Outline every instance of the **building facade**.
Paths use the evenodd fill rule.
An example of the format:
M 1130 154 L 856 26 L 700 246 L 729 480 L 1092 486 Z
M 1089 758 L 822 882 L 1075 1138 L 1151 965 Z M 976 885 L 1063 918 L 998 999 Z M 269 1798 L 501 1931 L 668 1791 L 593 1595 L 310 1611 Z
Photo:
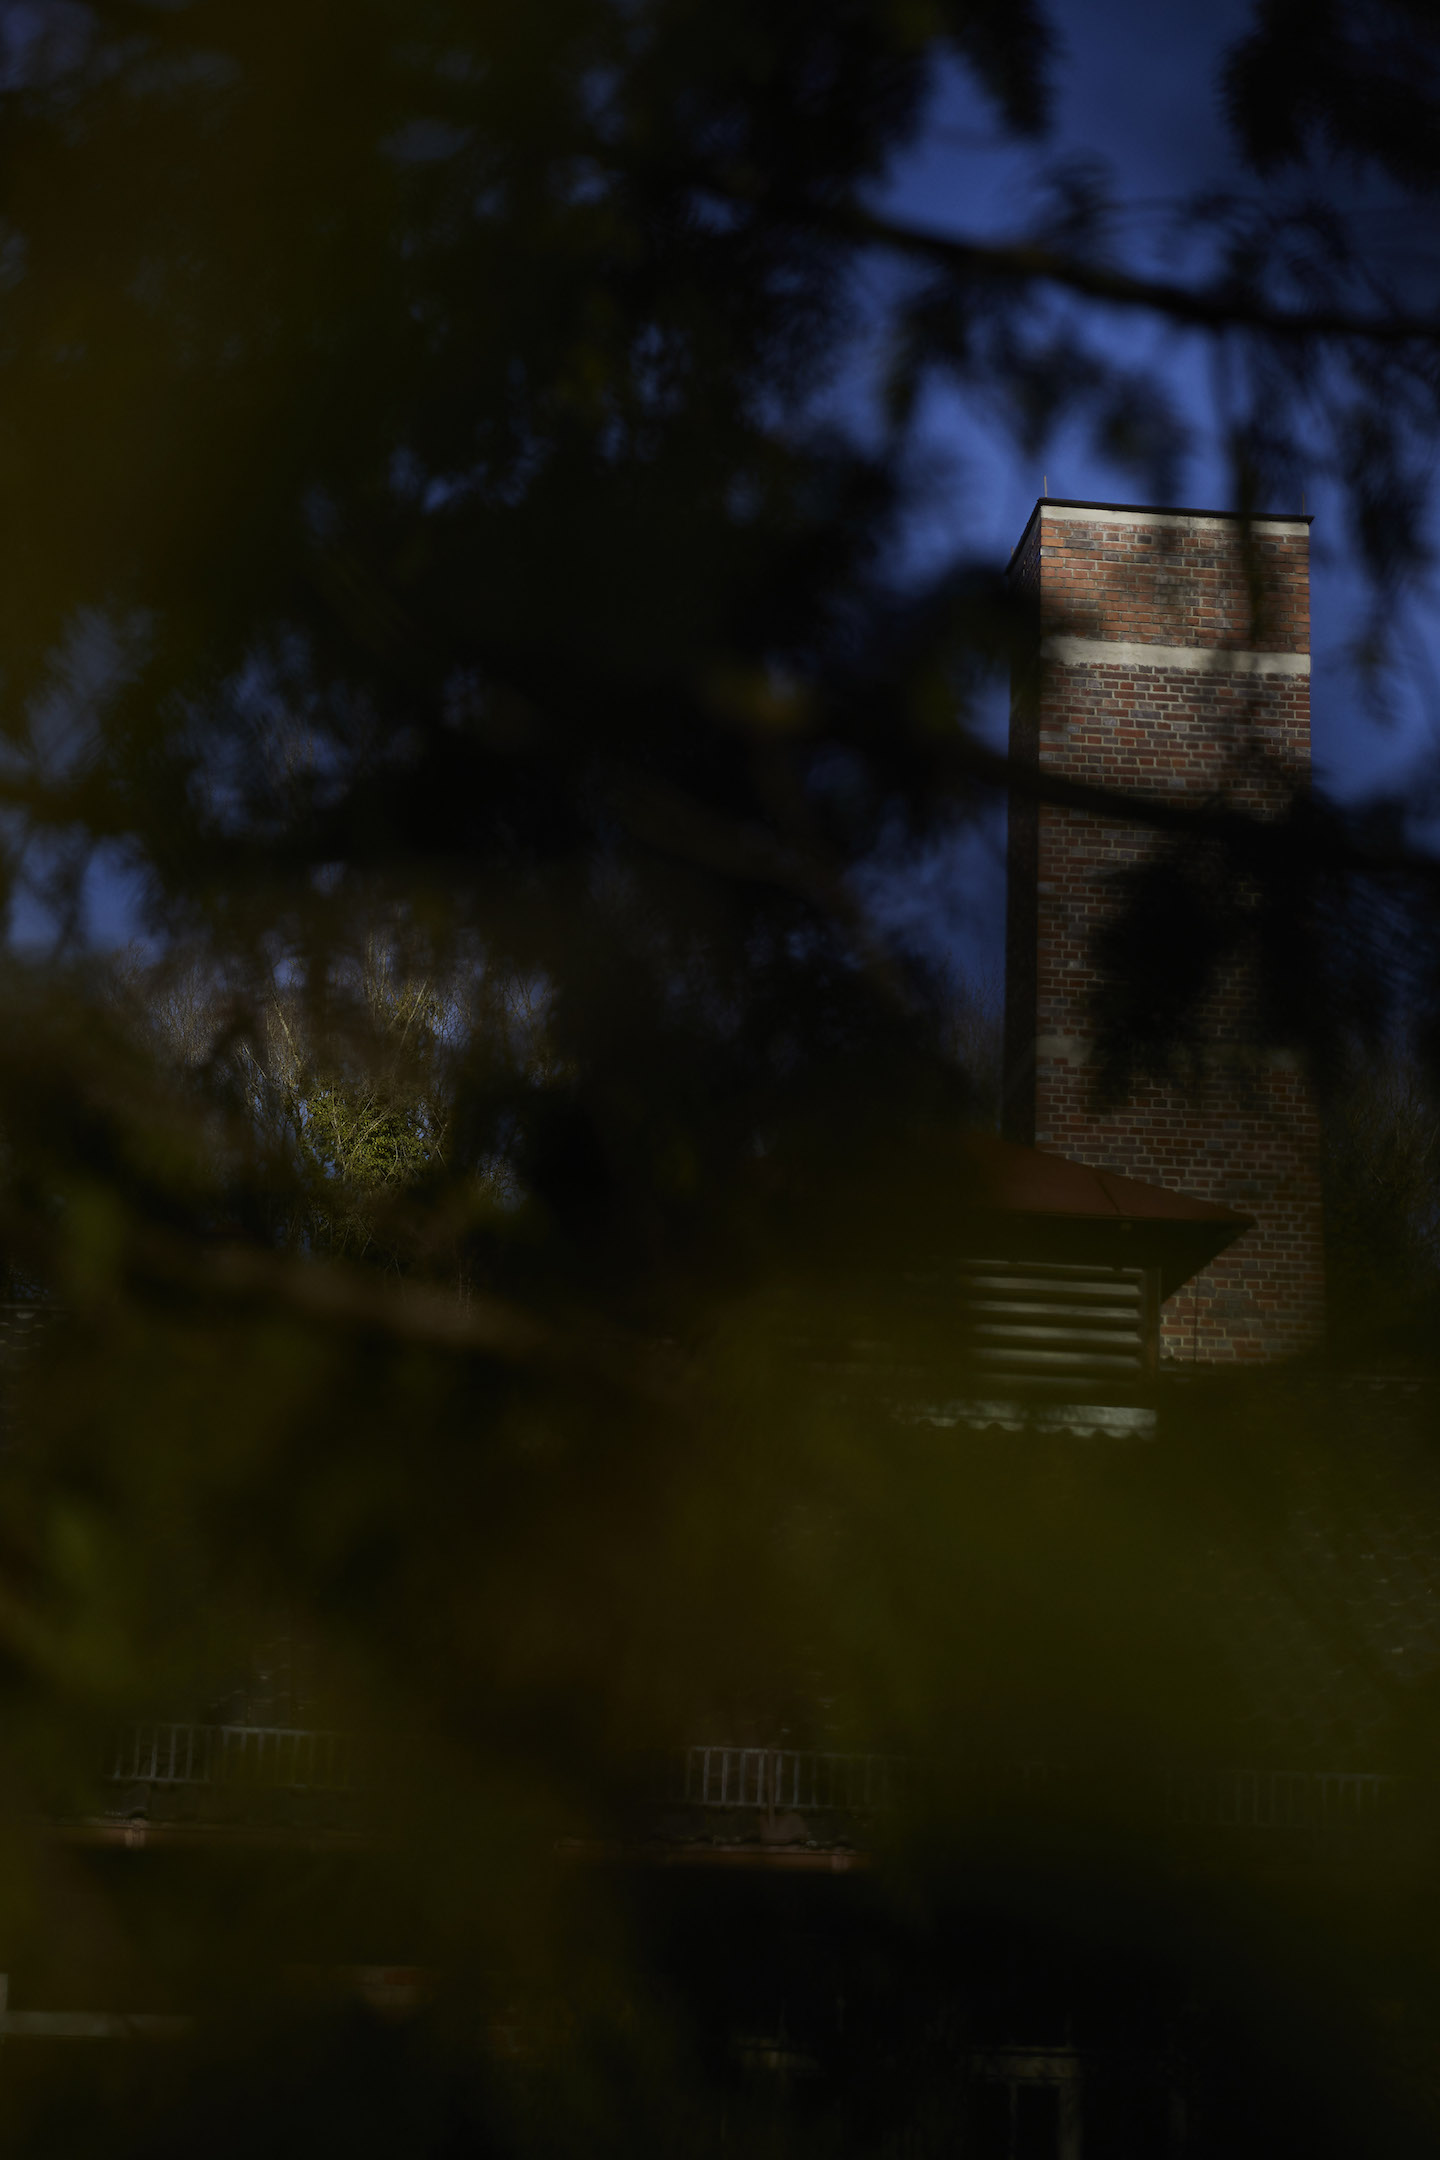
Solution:
M 1297 2001 L 1296 1931 L 1349 1945 L 1357 2033 L 1379 2003 L 1381 2034 L 1440 2092 L 1440 2043 L 1404 1937 L 1370 1921 L 1430 1883 L 1428 1851 L 1440 1848 L 1426 1710 L 1440 1684 L 1440 1468 L 1431 1384 L 1312 1368 L 1323 1291 L 1316 1113 L 1295 1062 L 1265 1051 L 1255 955 L 1230 952 L 1200 1006 L 1199 1062 L 1102 1088 L 1104 940 L 1135 880 L 1175 842 L 1124 798 L 1190 811 L 1218 799 L 1278 818 L 1308 774 L 1308 529 L 1304 521 L 1040 502 L 1013 561 L 1034 632 L 1014 700 L 1005 1137 L 937 1133 L 921 1197 L 905 1192 L 854 1296 L 792 1347 L 816 1393 L 835 1392 L 890 1492 L 929 1496 L 956 1537 L 931 1692 L 899 1737 L 840 1723 L 803 1645 L 776 1643 L 774 1665 L 801 1665 L 797 1713 L 687 1710 L 611 1806 L 547 1845 L 555 1878 L 586 1912 L 597 1882 L 638 1920 L 660 1999 L 705 2053 L 704 2107 L 675 2150 L 1011 2160 L 1244 2160 L 1356 2150 L 1314 2047 L 1276 2044 L 1254 2000 L 1267 1973 Z M 55 1838 L 140 1905 L 171 1870 L 183 1898 L 203 1863 L 282 1920 L 264 1984 L 349 1990 L 380 2023 L 420 2018 L 445 1980 L 445 1930 L 385 1887 L 404 1762 L 317 1721 L 296 1646 L 275 1642 L 206 1722 L 144 1724 L 119 1738 L 92 1814 L 52 1825 Z M 84 2002 L 64 1975 L 0 1979 L 0 2038 L 34 2041 L 182 2038 L 192 2019 L 162 1996 Z M 474 2044 L 528 2107 L 564 2070 L 568 1974 L 537 2001 L 502 1972 Z M 1204 836 L 1178 825 L 1179 875 Z

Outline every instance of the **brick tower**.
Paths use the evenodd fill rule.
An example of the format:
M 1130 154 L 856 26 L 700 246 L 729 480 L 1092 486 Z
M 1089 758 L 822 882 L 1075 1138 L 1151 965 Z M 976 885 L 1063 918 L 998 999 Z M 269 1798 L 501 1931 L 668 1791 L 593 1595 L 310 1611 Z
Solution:
M 1317 1120 L 1302 1073 L 1289 1055 L 1246 1048 L 1244 969 L 1236 969 L 1205 1007 L 1205 1076 L 1191 1088 L 1137 1078 L 1122 1103 L 1103 1108 L 1094 1085 L 1095 934 L 1115 905 L 1111 879 L 1158 844 L 1146 828 L 1047 804 L 1017 791 L 1011 806 L 1008 861 L 1005 1086 L 1007 1136 L 1081 1161 L 1234 1206 L 1256 1225 L 1165 1305 L 1161 1336 L 1165 1357 L 1211 1363 L 1273 1361 L 1315 1344 L 1324 1318 Z M 1049 774 L 1161 797 L 1229 798 L 1262 814 L 1309 772 L 1308 519 L 1155 510 L 1044 499 L 1037 504 L 1011 563 L 1011 579 L 1034 608 L 1035 650 L 1012 693 L 1011 757 Z

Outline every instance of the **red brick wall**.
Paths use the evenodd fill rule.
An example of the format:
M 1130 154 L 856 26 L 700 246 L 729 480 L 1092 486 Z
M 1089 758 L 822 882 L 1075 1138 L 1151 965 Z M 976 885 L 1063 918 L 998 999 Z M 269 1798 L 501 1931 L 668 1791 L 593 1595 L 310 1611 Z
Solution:
M 1095 933 L 1115 904 L 1108 880 L 1156 845 L 1146 828 L 1028 801 L 1018 793 L 1011 807 L 1007 936 L 1006 1101 L 1010 1136 L 1244 1210 L 1257 1225 L 1163 1309 L 1164 1355 L 1213 1362 L 1273 1360 L 1313 1344 L 1323 1321 L 1323 1284 L 1317 1119 L 1302 1076 L 1289 1059 L 1254 1049 L 1251 981 L 1239 966 L 1213 992 L 1202 1017 L 1207 1069 L 1191 1088 L 1138 1080 L 1118 1107 L 1101 1107 L 1094 1086 Z M 1012 702 L 1011 755 L 1057 774 L 1169 797 L 1225 795 L 1262 813 L 1283 803 L 1288 782 L 1309 772 L 1308 527 L 1298 519 L 1256 521 L 1041 502 L 1012 563 L 1012 579 L 1033 610 L 1032 660 L 1017 670 Z

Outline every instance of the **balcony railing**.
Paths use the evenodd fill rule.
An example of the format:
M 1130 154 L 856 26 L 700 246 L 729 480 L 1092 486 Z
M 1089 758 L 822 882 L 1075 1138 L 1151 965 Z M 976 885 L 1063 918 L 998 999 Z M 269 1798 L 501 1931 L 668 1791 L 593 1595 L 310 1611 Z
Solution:
M 696 1746 L 665 1757 L 652 1790 L 657 1801 L 706 1808 L 807 1812 L 865 1813 L 892 1809 L 912 1795 L 913 1765 L 904 1757 L 862 1753 L 837 1753 L 748 1747 Z
M 1172 1773 L 1165 1780 L 1165 1813 L 1167 1821 L 1175 1825 L 1290 1830 L 1358 1825 L 1374 1821 L 1390 1810 L 1400 1790 L 1401 1780 L 1381 1774 L 1360 1773 L 1230 1770 L 1218 1772 Z
M 133 1724 L 118 1737 L 104 1774 L 106 1814 L 178 1819 L 295 1819 L 348 1820 L 378 1797 L 386 1760 L 352 1734 L 331 1730 L 176 1721 Z M 1082 1807 L 1118 1805 L 1139 1827 L 1302 1833 L 1362 1827 L 1388 1817 L 1407 1782 L 1377 1773 L 1229 1768 L 1201 1771 L 1118 1771 L 1112 1789 L 1098 1790 L 1091 1775 L 1075 1788 L 1060 1763 L 1016 1762 L 976 1767 L 973 1777 L 956 1778 L 953 1796 L 962 1814 L 969 1803 L 1064 1814 L 1068 1795 Z M 949 1781 L 933 1767 L 893 1754 L 699 1744 L 651 1758 L 635 1792 L 640 1810 L 682 1810 L 691 1827 L 670 1834 L 703 1836 L 704 1817 L 798 1816 L 810 1838 L 845 1835 L 845 1827 L 924 1804 L 943 1811 Z
M 944 1782 L 929 1767 L 897 1755 L 716 1746 L 696 1746 L 665 1757 L 648 1789 L 655 1802 L 708 1810 L 867 1815 L 895 1811 L 924 1798 L 933 1806 L 944 1801 Z M 1142 1820 L 1181 1827 L 1294 1831 L 1364 1825 L 1389 1813 L 1403 1781 L 1378 1773 L 1229 1768 L 1206 1771 L 1117 1772 L 1112 1790 L 1097 1795 L 1092 1776 L 1084 1781 L 1088 1800 L 1115 1803 Z M 1009 1799 L 1026 1808 L 1063 1809 L 1071 1782 L 1062 1763 L 1031 1762 L 977 1766 L 973 1777 L 957 1781 L 956 1798 Z
M 108 1784 L 174 1787 L 247 1787 L 275 1791 L 339 1793 L 354 1791 L 359 1781 L 356 1743 L 352 1737 L 340 1731 L 173 1722 L 134 1724 L 117 1741 L 107 1774 Z

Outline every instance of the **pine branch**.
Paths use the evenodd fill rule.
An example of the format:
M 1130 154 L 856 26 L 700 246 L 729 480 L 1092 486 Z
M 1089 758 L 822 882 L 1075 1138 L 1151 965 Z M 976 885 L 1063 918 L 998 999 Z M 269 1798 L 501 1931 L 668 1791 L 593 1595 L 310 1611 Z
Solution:
M 924 259 L 968 277 L 985 276 L 1020 283 L 1048 283 L 1105 303 L 1164 314 L 1172 320 L 1208 330 L 1247 329 L 1288 341 L 1336 338 L 1389 346 L 1440 342 L 1440 315 L 1367 314 L 1333 306 L 1297 309 L 1274 306 L 1244 286 L 1219 284 L 1199 288 L 1169 279 L 1148 277 L 1072 255 L 1036 242 L 984 240 L 944 233 L 860 210 L 818 211 L 809 214 L 809 221 L 852 240 Z

